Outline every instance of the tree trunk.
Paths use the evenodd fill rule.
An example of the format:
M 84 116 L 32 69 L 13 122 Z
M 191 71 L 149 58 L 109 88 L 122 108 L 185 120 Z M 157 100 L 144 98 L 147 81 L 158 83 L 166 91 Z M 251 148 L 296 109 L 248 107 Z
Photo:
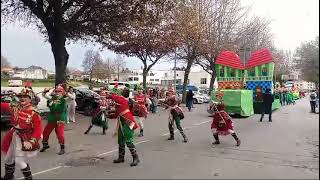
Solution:
M 189 59 L 187 63 L 187 67 L 186 67 L 184 75 L 183 90 L 182 103 L 186 103 L 186 90 L 188 82 L 188 78 L 190 73 L 191 67 L 194 61 L 194 59 Z
M 148 72 L 148 70 L 145 66 L 143 69 L 143 87 L 145 90 L 147 86 L 146 81 L 147 76 Z
M 213 90 L 214 86 L 214 84 L 216 76 L 215 68 L 215 64 L 213 60 L 211 60 L 210 63 L 210 67 L 212 71 L 211 76 L 210 84 L 209 89 L 210 94 L 212 90 Z
M 66 40 L 65 36 L 58 33 L 55 34 L 50 36 L 49 37 L 49 41 L 51 45 L 52 51 L 54 56 L 55 64 L 55 83 L 58 84 L 62 84 L 66 83 L 66 72 L 69 55 L 65 47 L 65 44 Z
M 215 74 L 214 70 L 211 74 L 210 84 L 209 89 L 210 94 L 213 89 L 214 87 L 215 78 L 216 78 Z

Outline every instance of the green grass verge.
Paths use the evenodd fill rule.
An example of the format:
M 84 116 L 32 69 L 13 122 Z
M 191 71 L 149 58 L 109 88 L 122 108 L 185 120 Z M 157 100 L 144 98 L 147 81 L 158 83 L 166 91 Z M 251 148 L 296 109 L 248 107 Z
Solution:
M 46 80 L 48 81 L 42 80 L 34 80 L 32 83 L 32 87 L 54 87 L 55 82 L 53 81 L 55 80 Z M 68 82 L 68 85 L 73 87 L 77 87 L 81 85 L 81 83 L 80 82 L 70 81 L 72 82 Z M 1 79 L 1 87 L 8 87 L 8 80 L 6 79 Z M 25 83 L 25 82 L 23 79 L 23 87 Z

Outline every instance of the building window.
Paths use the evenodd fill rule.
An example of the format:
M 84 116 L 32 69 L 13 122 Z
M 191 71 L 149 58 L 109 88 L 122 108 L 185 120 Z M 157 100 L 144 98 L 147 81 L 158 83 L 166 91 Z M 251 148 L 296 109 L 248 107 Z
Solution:
M 255 75 L 255 69 L 251 69 L 247 72 L 249 72 L 249 76 L 254 77 Z
M 156 82 L 159 82 L 159 79 L 155 79 Z
M 262 76 L 267 76 L 268 74 L 267 73 L 267 69 L 268 68 L 264 67 L 262 69 Z
M 139 78 L 138 77 L 134 77 L 134 81 L 139 81 Z
M 153 76 L 154 76 L 154 73 L 151 73 L 148 75 Z
M 129 81 L 133 81 L 133 78 L 131 77 L 128 78 Z
M 165 73 L 164 76 L 167 77 L 168 75 L 168 73 Z
M 150 81 L 154 81 L 154 79 L 150 79 Z
M 176 74 L 177 77 L 179 74 Z
M 207 78 L 201 78 L 200 80 L 200 84 L 207 84 Z
M 224 77 L 224 68 L 220 68 L 220 77 Z
M 230 75 L 231 77 L 235 77 L 235 69 L 231 69 L 230 71 Z

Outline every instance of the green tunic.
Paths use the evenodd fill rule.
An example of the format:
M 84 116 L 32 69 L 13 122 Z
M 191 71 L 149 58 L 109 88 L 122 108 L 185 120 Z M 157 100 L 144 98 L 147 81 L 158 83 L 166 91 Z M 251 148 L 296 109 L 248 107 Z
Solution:
M 123 145 L 127 144 L 132 145 L 134 140 L 134 131 L 130 129 L 126 122 L 125 121 L 121 116 L 120 119 L 121 124 L 119 128 L 118 129 L 118 143 L 119 145 Z
M 103 112 L 99 112 L 96 116 L 92 117 L 92 122 L 91 120 L 92 124 L 93 124 L 100 127 L 107 129 L 108 129 L 108 120 L 106 115 L 105 112 L 101 111 Z
M 119 95 L 121 95 L 121 93 L 120 89 L 116 88 L 113 88 L 112 91 L 113 92 Z
M 48 100 L 47 103 L 48 108 L 49 106 L 50 111 L 48 115 L 48 123 L 57 123 L 58 121 L 61 122 L 66 123 L 67 121 L 67 102 L 66 98 L 68 97 L 64 97 L 56 98 L 58 97 L 53 97 L 53 98 Z

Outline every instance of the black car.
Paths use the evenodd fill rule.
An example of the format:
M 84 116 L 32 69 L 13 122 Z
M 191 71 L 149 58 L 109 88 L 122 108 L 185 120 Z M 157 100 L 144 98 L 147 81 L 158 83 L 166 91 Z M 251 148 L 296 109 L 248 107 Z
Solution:
M 100 98 L 99 94 L 91 90 L 83 88 L 77 88 L 76 90 L 75 88 L 76 100 L 77 105 L 76 110 L 81 111 L 83 111 L 84 115 L 91 116 L 92 116 L 94 110 L 98 107 Z

